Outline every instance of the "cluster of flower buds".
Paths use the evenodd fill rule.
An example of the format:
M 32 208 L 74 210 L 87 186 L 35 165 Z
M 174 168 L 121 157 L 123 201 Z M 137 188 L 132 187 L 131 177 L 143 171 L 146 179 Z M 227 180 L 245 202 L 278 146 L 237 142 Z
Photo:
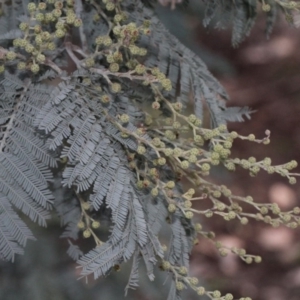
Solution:
M 13 50 L 7 51 L 5 50 L 6 53 L 4 57 L 3 65 L 0 65 L 0 73 L 4 71 L 4 67 L 6 63 L 14 62 L 19 70 L 24 71 L 29 70 L 33 73 L 38 73 L 40 70 L 42 65 L 48 64 L 47 60 L 51 60 L 52 57 L 47 58 L 45 53 L 56 50 L 58 40 L 64 37 L 72 27 L 80 27 L 82 24 L 82 20 L 77 17 L 75 13 L 73 0 L 59 1 L 47 0 L 49 1 L 37 3 L 33 2 L 29 2 L 27 6 L 29 17 L 27 21 L 23 21 L 18 25 L 22 33 L 21 37 L 17 38 L 12 41 Z M 55 28 L 55 31 L 49 31 L 50 28 Z
M 100 100 L 104 107 L 110 103 L 113 98 L 107 94 L 107 90 L 117 94 L 122 92 L 122 78 L 139 81 L 148 86 L 153 95 L 151 106 L 145 115 L 144 126 L 133 131 L 128 130 L 131 119 L 129 115 L 123 114 L 111 118 L 113 124 L 120 130 L 122 138 L 132 138 L 137 144 L 135 151 L 127 149 L 128 165 L 137 175 L 137 187 L 158 200 L 162 198 L 166 204 L 170 220 L 175 215 L 180 214 L 189 223 L 197 213 L 208 218 L 215 216 L 221 217 L 226 221 L 236 220 L 244 225 L 248 223 L 250 218 L 263 221 L 274 226 L 284 225 L 294 228 L 300 225 L 299 217 L 300 211 L 299 207 L 289 212 L 281 212 L 280 208 L 273 204 L 258 204 L 254 202 L 251 196 L 242 197 L 234 195 L 228 187 L 210 182 L 208 178 L 212 170 L 223 166 L 226 170 L 233 171 L 240 167 L 249 171 L 250 176 L 254 176 L 263 170 L 270 174 L 275 173 L 287 178 L 291 184 L 296 183 L 296 178 L 299 174 L 290 172 L 297 166 L 295 160 L 275 167 L 269 157 L 259 161 L 254 157 L 242 159 L 232 157 L 231 150 L 236 139 L 267 145 L 270 141 L 270 133 L 267 129 L 263 138 L 259 139 L 253 134 L 243 136 L 234 131 L 230 133 L 225 124 L 211 129 L 203 127 L 202 120 L 195 114 L 185 114 L 184 105 L 179 101 L 173 102 L 168 99 L 169 92 L 173 90 L 172 81 L 157 67 L 147 67 L 140 58 L 148 52 L 138 44 L 141 35 L 150 33 L 150 23 L 146 19 L 142 25 L 131 22 L 126 24 L 126 16 L 121 10 L 120 2 L 116 1 L 103 0 L 104 7 L 113 17 L 110 30 L 107 34 L 96 37 L 94 53 L 84 59 L 85 65 L 92 73 L 97 67 L 99 56 L 104 63 L 107 70 L 98 70 L 98 74 L 102 74 L 108 85 L 108 89 L 101 90 Z M 227 300 L 232 300 L 233 296 L 229 294 L 223 295 L 217 290 L 210 292 L 199 286 L 197 278 L 188 276 L 188 269 L 184 266 L 172 265 L 168 260 L 162 260 L 161 267 L 165 271 L 173 273 L 176 280 L 176 289 L 180 291 L 189 286 L 196 291 L 198 295 L 207 295 L 210 299 Z M 262 257 L 248 254 L 244 249 L 228 248 L 219 242 L 214 243 L 221 256 L 225 256 L 230 252 L 236 254 L 247 263 L 260 262 Z M 196 189 L 188 189 L 182 193 L 177 190 L 181 177 L 190 182 Z M 211 232 L 204 232 L 200 224 L 195 224 L 194 228 L 197 233 L 211 240 L 215 241 L 215 234 Z M 194 208 L 193 201 L 206 200 L 211 202 L 211 207 L 203 210 Z M 172 170 L 173 178 L 166 179 L 165 170 Z M 247 204 L 257 211 L 249 213 L 246 209 Z M 264 10 L 268 9 L 267 4 L 263 2 Z M 252 300 L 248 296 L 240 300 Z M 143 137 L 146 133 L 148 138 Z
M 286 21 L 292 24 L 294 23 L 294 17 L 293 19 L 294 12 L 299 12 L 300 4 L 299 2 L 295 1 L 283 1 L 277 0 L 272 3 L 271 4 L 270 0 L 268 4 L 266 0 L 262 0 L 262 5 L 261 7 L 263 12 L 270 13 L 272 9 L 273 11 L 277 10 L 277 6 L 280 6 L 285 15 Z
M 195 213 L 211 217 L 215 215 L 221 216 L 227 221 L 237 219 L 244 225 L 248 223 L 250 217 L 262 220 L 275 226 L 281 223 L 295 229 L 300 223 L 298 215 L 292 212 L 284 213 L 277 212 L 276 219 L 265 215 L 261 217 L 262 212 L 259 204 L 254 203 L 251 196 L 243 197 L 235 196 L 225 185 L 216 185 L 204 179 L 216 165 L 222 165 L 229 170 L 234 170 L 239 166 L 248 170 L 252 177 L 261 170 L 273 173 L 277 173 L 288 178 L 290 183 L 295 183 L 297 174 L 289 172 L 298 165 L 295 161 L 277 166 L 272 166 L 270 157 L 259 161 L 252 157 L 245 159 L 231 158 L 231 149 L 235 139 L 240 139 L 258 143 L 269 143 L 270 132 L 266 130 L 266 137 L 258 140 L 253 134 L 242 136 L 235 132 L 228 132 L 226 126 L 222 125 L 214 129 L 201 128 L 202 121 L 192 114 L 187 116 L 180 113 L 182 107 L 177 103 L 171 104 L 165 98 L 161 102 L 173 112 L 173 118 L 155 119 L 147 133 L 154 136 L 152 140 L 145 140 L 137 133 L 127 132 L 128 136 L 136 138 L 139 144 L 136 151 L 139 156 L 131 162 L 131 166 L 137 169 L 141 155 L 146 159 L 149 152 L 155 150 L 157 158 L 147 163 L 147 168 L 142 167 L 143 171 L 140 175 L 140 179 L 137 184 L 139 188 L 152 188 L 148 191 L 155 197 L 160 194 L 166 195 L 168 203 L 168 211 L 172 214 L 178 210 L 182 211 L 183 215 L 186 219 L 192 219 Z M 163 182 L 163 178 L 156 177 L 160 168 L 164 168 L 166 164 L 172 167 L 174 173 L 183 176 L 196 186 L 201 196 L 194 197 L 195 190 L 191 189 L 181 195 L 179 202 L 178 195 L 175 191 L 175 181 Z M 192 201 L 206 198 L 212 202 L 212 208 L 201 211 L 192 208 Z M 242 203 L 248 203 L 258 210 L 258 214 L 245 212 Z M 121 127 L 129 121 L 129 117 L 126 115 L 119 118 Z M 186 130 L 192 131 L 194 137 L 187 137 Z M 272 212 L 276 214 L 276 210 L 273 206 Z M 157 100 L 153 103 L 161 104 Z M 158 104 L 156 109 L 161 109 Z
M 121 10 L 120 1 L 102 0 L 102 6 L 111 19 L 108 32 L 95 38 L 94 43 L 94 52 L 88 55 L 84 55 L 80 65 L 103 76 L 107 83 L 97 89 L 90 78 L 83 78 L 82 85 L 96 93 L 105 113 L 117 93 L 122 93 L 122 78 L 136 80 L 147 86 L 154 96 L 144 121 L 144 127 L 131 132 L 128 128 L 132 117 L 125 113 L 110 118 L 112 122 L 120 131 L 122 139 L 133 138 L 137 146 L 135 151 L 127 149 L 129 167 L 137 174 L 137 187 L 157 199 L 164 198 L 170 218 L 180 214 L 185 221 L 190 223 L 196 213 L 206 217 L 219 216 L 226 221 L 237 220 L 242 224 L 247 224 L 250 218 L 263 221 L 276 227 L 282 224 L 292 228 L 300 226 L 300 209 L 296 208 L 288 212 L 282 212 L 277 204 L 256 204 L 250 196 L 244 197 L 233 195 L 230 189 L 223 185 L 218 185 L 207 179 L 213 169 L 221 166 L 230 171 L 235 171 L 239 166 L 249 171 L 250 176 L 254 176 L 263 170 L 270 174 L 275 173 L 287 178 L 291 184 L 295 184 L 297 174 L 290 171 L 298 166 L 295 161 L 273 167 L 270 157 L 258 161 L 254 156 L 247 159 L 232 158 L 231 150 L 236 139 L 265 144 L 270 142 L 270 132 L 266 130 L 266 137 L 258 140 L 252 133 L 245 137 L 235 132 L 229 132 L 225 124 L 213 129 L 204 128 L 201 119 L 195 114 L 185 114 L 184 106 L 179 100 L 175 102 L 168 99 L 169 92 L 173 90 L 172 81 L 157 67 L 147 67 L 140 58 L 147 54 L 147 50 L 138 44 L 140 37 L 151 33 L 149 20 L 145 20 L 141 25 L 131 22 L 126 24 L 127 17 Z M 59 40 L 65 37 L 72 27 L 80 27 L 82 22 L 75 13 L 73 0 L 61 1 L 49 0 L 36 5 L 33 1 L 28 4 L 29 21 L 20 23 L 21 37 L 13 40 L 13 48 L 3 56 L 4 64 L 16 61 L 19 70 L 30 70 L 34 73 L 38 73 L 41 67 L 47 63 L 49 50 L 54 51 Z M 210 299 L 233 300 L 232 294 L 221 295 L 220 291 L 206 291 L 202 286 L 198 286 L 198 278 L 188 276 L 188 269 L 184 266 L 172 265 L 168 260 L 162 260 L 161 269 L 173 273 L 176 280 L 176 289 L 180 291 L 188 286 L 195 290 L 198 295 L 207 295 Z M 89 203 L 80 200 L 82 213 L 77 225 L 85 238 L 93 237 L 97 244 L 101 244 L 94 231 L 101 226 L 99 222 L 91 217 Z M 225 256 L 230 252 L 234 253 L 247 263 L 260 262 L 261 257 L 247 254 L 245 249 L 228 248 L 219 242 L 214 243 L 221 256 Z M 215 239 L 214 232 L 204 232 L 200 224 L 194 224 L 195 232 L 211 240 Z M 193 208 L 193 201 L 206 200 L 211 202 L 211 207 L 203 210 Z M 180 193 L 178 187 L 182 177 L 195 187 Z M 255 208 L 257 212 L 251 213 L 245 211 L 245 204 Z M 270 11 L 270 5 L 263 2 L 263 11 Z M 165 176 L 166 172 L 172 170 L 173 178 Z M 4 65 L 0 65 L 0 72 L 4 70 Z M 294 5 L 292 0 L 285 5 Z M 56 28 L 52 33 L 49 28 Z M 248 297 L 240 299 L 252 300 Z M 103 68 L 98 68 L 101 62 Z
M 88 238 L 92 236 L 95 240 L 96 244 L 101 245 L 102 242 L 100 241 L 96 235 L 95 236 L 94 230 L 99 228 L 100 226 L 100 222 L 91 217 L 89 214 L 91 207 L 89 203 L 82 200 L 81 197 L 78 197 L 80 201 L 81 213 L 81 217 L 77 224 L 77 226 L 81 231 L 82 229 L 82 234 L 84 238 Z

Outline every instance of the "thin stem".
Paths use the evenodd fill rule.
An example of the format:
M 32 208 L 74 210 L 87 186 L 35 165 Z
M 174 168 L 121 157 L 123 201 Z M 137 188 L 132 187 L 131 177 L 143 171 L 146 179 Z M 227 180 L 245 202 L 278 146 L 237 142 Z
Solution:
M 72 44 L 70 42 L 66 42 L 65 44 L 65 48 L 68 54 L 73 61 L 75 63 L 77 68 L 80 69 L 81 69 L 81 63 L 80 61 L 73 52 L 72 49 Z
M 62 74 L 63 71 L 52 61 L 49 59 L 47 57 L 44 63 L 44 65 L 46 65 L 50 67 L 59 74 Z
M 132 75 L 133 71 L 128 72 L 124 73 L 120 72 L 112 72 L 106 69 L 94 68 L 90 68 L 89 70 L 94 73 L 101 75 L 104 77 L 110 75 L 116 77 L 123 78 L 127 78 L 131 80 L 138 80 L 143 81 L 147 80 L 150 82 L 157 82 L 157 79 L 153 76 L 148 74 L 146 75 Z
M 81 46 L 84 52 L 88 53 L 88 45 L 86 36 L 84 32 L 83 26 L 80 26 L 79 29 L 79 33 L 81 44 Z M 77 16 L 77 17 L 81 19 L 81 14 L 83 9 L 82 5 L 82 1 L 80 0 L 75 0 L 75 5 L 76 9 L 75 12 Z

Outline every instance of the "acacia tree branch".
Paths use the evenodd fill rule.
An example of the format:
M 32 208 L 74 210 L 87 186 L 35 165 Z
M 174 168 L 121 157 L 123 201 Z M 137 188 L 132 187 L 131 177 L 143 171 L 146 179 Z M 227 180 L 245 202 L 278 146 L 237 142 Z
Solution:
M 72 49 L 72 44 L 70 42 L 66 42 L 65 44 L 65 48 L 69 56 L 73 61 L 76 65 L 77 69 L 81 69 L 82 67 L 81 68 L 81 63 L 80 61 L 73 52 Z
M 149 81 L 149 83 L 153 83 L 158 82 L 158 79 L 152 75 L 148 74 L 142 75 L 133 75 L 131 74 L 135 72 L 134 71 L 126 72 L 112 72 L 106 69 L 94 68 L 90 68 L 89 70 L 94 73 L 101 75 L 106 78 L 108 75 L 121 78 L 127 78 L 131 80 Z
M 44 63 L 44 65 L 46 65 L 50 67 L 54 70 L 59 74 L 62 74 L 63 70 L 62 72 L 62 69 L 57 66 L 54 62 L 47 58 L 46 59 Z
M 83 26 L 81 26 L 77 29 L 79 29 L 80 40 L 81 42 L 81 46 L 83 50 L 83 52 L 88 53 L 88 45 L 86 36 L 84 32 Z M 83 10 L 82 1 L 83 0 L 75 0 L 75 12 L 77 16 L 77 17 L 81 19 L 81 15 Z

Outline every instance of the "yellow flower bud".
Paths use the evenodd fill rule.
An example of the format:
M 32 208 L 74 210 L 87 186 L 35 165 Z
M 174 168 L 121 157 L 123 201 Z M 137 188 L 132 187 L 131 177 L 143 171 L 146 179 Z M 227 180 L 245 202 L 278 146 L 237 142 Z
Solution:
M 6 59 L 9 60 L 14 60 L 16 57 L 16 53 L 12 51 L 10 51 L 6 53 Z
M 19 62 L 17 66 L 18 71 L 19 70 L 23 70 L 26 69 L 26 63 L 24 62 Z
M 174 203 L 173 205 L 172 203 L 168 205 L 168 211 L 172 213 L 176 211 L 176 207 Z
M 35 73 L 39 72 L 40 69 L 38 64 L 32 64 L 30 69 L 31 69 L 32 72 Z
M 28 2 L 27 8 L 29 12 L 34 12 L 36 10 L 36 6 L 34 2 L 30 2 L 29 4 Z
M 89 229 L 86 229 L 83 233 L 84 238 L 89 238 L 91 235 L 91 233 Z
M 114 73 L 119 71 L 119 64 L 115 63 L 111 63 L 109 67 L 109 70 Z
M 96 221 L 93 221 L 92 224 L 92 228 L 96 229 L 100 227 L 100 222 Z
M 83 229 L 85 227 L 85 223 L 83 221 L 79 221 L 77 224 L 77 226 L 79 229 Z

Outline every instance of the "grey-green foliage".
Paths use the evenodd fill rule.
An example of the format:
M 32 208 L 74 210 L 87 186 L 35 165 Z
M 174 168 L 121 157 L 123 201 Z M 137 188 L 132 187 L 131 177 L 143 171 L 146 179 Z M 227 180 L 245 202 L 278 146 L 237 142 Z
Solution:
M 255 0 L 203 0 L 205 4 L 205 16 L 203 22 L 204 26 L 208 26 L 214 19 L 216 28 L 222 28 L 232 26 L 232 43 L 235 47 L 242 42 L 250 33 L 255 23 L 258 13 L 259 6 L 259 1 Z M 275 24 L 278 9 L 283 10 L 287 14 L 287 10 L 282 8 L 276 1 L 265 1 L 271 7 L 266 13 L 266 36 L 269 37 Z
M 56 74 L 45 67 L 38 76 L 18 71 L 10 64 L 0 79 L 0 256 L 6 260 L 13 260 L 15 255 L 22 253 L 27 239 L 34 239 L 33 234 L 19 216 L 19 211 L 44 227 L 53 207 L 66 229 L 62 236 L 76 240 L 79 232 L 77 226 L 81 213 L 78 197 L 82 197 L 89 202 L 96 220 L 105 210 L 111 221 L 111 228 L 107 241 L 84 254 L 74 242 L 70 241 L 68 253 L 81 265 L 81 276 L 93 274 L 95 278 L 108 274 L 114 266 L 133 258 L 133 266 L 127 288 L 138 286 L 138 265 L 143 258 L 150 280 L 154 279 L 153 271 L 158 259 L 164 256 L 158 236 L 168 214 L 165 194 L 160 194 L 155 198 L 148 192 L 142 192 L 136 188 L 136 173 L 129 168 L 127 150 L 136 151 L 138 144 L 134 137 L 124 138 L 118 128 L 110 121 L 119 115 L 126 114 L 131 118 L 126 128 L 134 133 L 146 117 L 140 107 L 153 101 L 155 96 L 150 88 L 127 78 L 117 78 L 123 88 L 122 93 L 112 94 L 103 75 L 89 72 L 83 69 L 67 74 Z M 148 68 L 158 66 L 163 73 L 170 78 L 175 88 L 165 95 L 173 101 L 180 101 L 185 107 L 192 103 L 195 115 L 202 119 L 204 107 L 208 107 L 212 126 L 216 127 L 229 121 L 241 121 L 243 116 L 249 117 L 249 109 L 226 108 L 227 95 L 216 79 L 211 75 L 201 60 L 168 32 L 144 2 L 124 0 L 121 7 L 128 13 L 129 20 L 140 24 L 146 19 L 151 21 L 151 34 L 140 39 L 137 44 L 147 49 L 148 53 L 143 62 Z M 192 223 L 179 211 L 168 218 L 171 230 L 170 250 L 166 258 L 174 265 L 188 267 L 190 253 L 195 235 Z M 231 1 L 207 1 L 205 25 L 211 20 L 217 8 L 221 7 L 226 13 L 234 14 L 233 44 L 239 42 L 251 29 L 256 11 L 250 2 L 238 0 L 233 6 Z M 26 19 L 26 1 L 1 2 L 2 14 L 0 24 L 9 24 L 10 31 L 4 26 L 0 26 L 1 43 L 2 47 L 11 47 L 11 40 L 20 36 L 17 18 Z M 95 7 L 85 2 L 82 18 L 84 31 L 88 38 L 87 51 L 92 51 L 94 38 L 107 31 L 107 23 L 103 20 L 98 23 L 92 21 L 92 16 L 95 12 Z M 61 67 L 67 57 L 58 51 L 54 57 L 54 62 Z M 169 167 L 161 167 L 161 178 L 174 179 Z M 111 100 L 108 104 L 102 104 L 99 95 L 99 85 L 102 89 L 100 94 L 108 94 Z M 181 299 L 173 284 L 168 299 Z M 147 155 L 150 162 L 157 157 L 150 150 Z M 57 171 L 59 157 L 62 162 L 63 170 Z M 84 84 L 84 78 L 91 78 L 91 85 Z M 142 137 L 148 141 L 151 137 L 146 134 Z M 54 197 L 48 185 L 55 190 Z M 60 83 L 54 87 L 53 79 Z M 175 189 L 181 190 L 179 183 Z
M 56 167 L 56 161 L 54 157 L 50 155 L 45 144 L 45 137 L 36 133 L 32 123 L 36 114 L 46 102 L 48 98 L 43 98 L 44 90 L 38 85 L 34 85 L 28 80 L 23 82 L 16 77 L 7 73 L 1 79 L 0 93 L 1 101 L 1 143 L 0 166 L 1 170 L 0 179 L 1 200 L 0 204 L 1 218 L 1 235 L 0 244 L 1 254 L 5 259 L 13 260 L 15 254 L 20 254 L 27 239 L 33 239 L 32 234 L 25 224 L 11 208 L 11 204 L 27 215 L 33 221 L 42 226 L 46 226 L 46 219 L 48 219 L 53 197 L 48 187 L 48 183 L 53 178 L 49 168 Z M 43 87 L 46 91 L 49 87 Z

